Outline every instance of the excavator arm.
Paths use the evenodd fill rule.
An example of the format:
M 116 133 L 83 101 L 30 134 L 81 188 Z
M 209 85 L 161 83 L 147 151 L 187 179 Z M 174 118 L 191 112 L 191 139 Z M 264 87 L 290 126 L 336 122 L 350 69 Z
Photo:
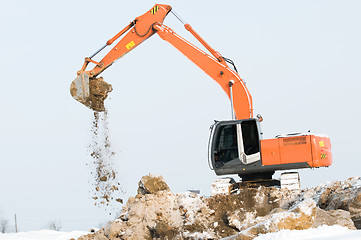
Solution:
M 134 49 L 144 41 L 153 35 L 156 31 L 153 27 L 155 24 L 162 23 L 167 15 L 171 10 L 171 6 L 167 5 L 156 4 L 151 10 L 142 15 L 138 17 L 122 30 L 112 38 L 107 41 L 105 45 L 89 58 L 85 58 L 85 63 L 80 71 L 84 71 L 86 73 L 91 77 L 96 77 L 107 68 L 113 64 L 116 60 L 122 57 L 129 52 Z M 120 40 L 109 52 L 100 62 L 93 61 L 92 58 L 93 57 L 107 46 L 112 45 L 121 35 L 124 35 Z M 97 65 L 93 69 L 89 71 L 85 71 L 89 61 Z
M 71 85 L 71 93 L 74 98 L 80 102 L 96 111 L 100 111 L 104 110 L 103 102 L 107 96 L 108 92 L 112 90 L 111 86 L 101 79 L 96 77 L 115 62 L 115 61 L 134 49 L 144 41 L 156 33 L 164 40 L 169 42 L 219 84 L 229 97 L 231 101 L 234 119 L 247 119 L 253 117 L 253 113 L 252 98 L 245 84 L 236 71 L 227 66 L 226 60 L 228 60 L 208 45 L 199 34 L 197 34 L 189 24 L 184 24 L 185 28 L 211 53 L 208 54 L 183 38 L 178 35 L 170 28 L 162 24 L 165 18 L 172 8 L 168 5 L 156 4 L 153 8 L 144 14 L 138 17 L 105 44 L 102 48 L 97 51 L 90 57 L 86 58 L 82 68 L 77 74 L 78 75 Z M 92 58 L 101 51 L 122 36 L 124 35 L 119 41 L 100 62 L 96 62 Z M 96 65 L 92 70 L 86 70 L 90 62 Z

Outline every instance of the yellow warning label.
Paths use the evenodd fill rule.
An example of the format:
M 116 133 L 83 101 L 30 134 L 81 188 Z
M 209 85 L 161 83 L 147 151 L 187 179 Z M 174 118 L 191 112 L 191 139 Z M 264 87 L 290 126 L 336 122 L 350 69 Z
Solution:
M 132 48 L 135 44 L 134 41 L 132 41 L 126 45 L 126 47 L 128 50 Z
M 150 11 L 152 15 L 153 13 L 153 15 L 160 9 L 158 8 L 160 7 L 157 6 L 153 7 Z
M 326 154 L 325 153 L 321 153 L 321 159 L 325 159 L 326 158 Z
M 320 147 L 324 147 L 325 146 L 324 141 L 320 140 L 322 141 L 319 141 L 319 145 Z

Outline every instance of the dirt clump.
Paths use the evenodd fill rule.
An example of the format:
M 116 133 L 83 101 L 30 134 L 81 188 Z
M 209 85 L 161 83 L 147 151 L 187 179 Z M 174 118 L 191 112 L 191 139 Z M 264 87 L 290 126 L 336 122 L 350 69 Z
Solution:
M 346 226 L 347 228 L 355 230 L 356 228 L 354 222 L 352 221 L 350 213 L 346 211 L 340 209 L 336 210 L 332 210 L 326 211 L 317 207 L 316 210 L 316 218 L 312 225 L 313 229 L 314 228 L 324 225 L 332 226 L 333 225 L 337 225 Z
M 112 86 L 103 80 L 103 76 L 98 78 L 90 78 L 89 81 L 89 88 L 90 92 L 89 101 L 89 107 L 93 110 L 99 112 L 105 111 L 104 101 L 107 97 L 109 92 L 113 91 Z
M 78 101 L 83 104 L 87 107 L 95 111 L 100 112 L 105 111 L 104 100 L 108 97 L 108 93 L 112 91 L 112 86 L 104 81 L 102 77 L 97 78 L 91 77 L 91 78 L 85 73 L 81 73 L 71 84 L 70 88 L 70 92 L 72 96 Z
M 162 176 L 154 176 L 150 174 L 142 177 L 138 184 L 139 188 L 138 189 L 138 194 L 153 194 L 159 191 L 170 191 L 170 190 L 167 184 Z

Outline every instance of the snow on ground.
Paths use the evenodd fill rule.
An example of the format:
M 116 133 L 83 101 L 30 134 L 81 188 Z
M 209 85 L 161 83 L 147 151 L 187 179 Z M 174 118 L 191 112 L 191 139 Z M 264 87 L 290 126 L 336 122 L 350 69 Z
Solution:
M 87 234 L 89 233 L 87 232 L 81 231 L 63 232 L 51 230 L 41 230 L 39 231 L 20 232 L 18 233 L 0 233 L 0 240 L 68 240 L 72 238 L 76 239 L 80 236 Z
M 305 230 L 289 230 L 287 229 L 274 233 L 263 234 L 255 238 L 254 240 L 290 240 L 288 239 L 297 240 L 361 240 L 361 230 L 350 230 L 347 228 L 336 225 L 332 226 L 328 226 L 324 225 L 317 228 L 312 228 Z
M 305 230 L 282 230 L 278 232 L 274 233 L 270 233 L 261 235 L 253 240 L 290 240 L 288 239 L 297 240 L 361 240 L 361 230 L 349 230 L 348 228 L 335 225 L 333 226 L 327 226 L 325 225 L 317 228 L 313 228 Z M 82 235 L 88 234 L 88 232 L 81 231 L 65 232 L 61 232 L 49 230 L 41 230 L 39 231 L 35 231 L 15 233 L 6 233 L 4 234 L 0 233 L 0 240 L 68 240 L 72 238 L 76 239 Z

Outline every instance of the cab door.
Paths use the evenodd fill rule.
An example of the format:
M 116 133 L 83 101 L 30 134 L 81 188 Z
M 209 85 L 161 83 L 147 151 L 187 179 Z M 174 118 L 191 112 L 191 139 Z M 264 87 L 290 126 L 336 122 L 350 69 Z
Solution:
M 242 163 L 246 165 L 260 160 L 261 159 L 260 148 L 260 138 L 259 127 L 256 120 L 252 119 L 253 120 L 242 121 L 241 123 L 237 124 L 237 132 L 238 142 L 239 156 Z
M 260 160 L 261 159 L 260 148 L 260 137 L 258 123 L 257 119 L 248 119 L 246 120 L 235 120 L 218 122 L 214 127 L 213 131 L 212 146 L 210 150 L 212 155 L 212 162 L 214 169 L 225 169 L 224 174 L 238 173 L 242 166 L 250 164 Z

